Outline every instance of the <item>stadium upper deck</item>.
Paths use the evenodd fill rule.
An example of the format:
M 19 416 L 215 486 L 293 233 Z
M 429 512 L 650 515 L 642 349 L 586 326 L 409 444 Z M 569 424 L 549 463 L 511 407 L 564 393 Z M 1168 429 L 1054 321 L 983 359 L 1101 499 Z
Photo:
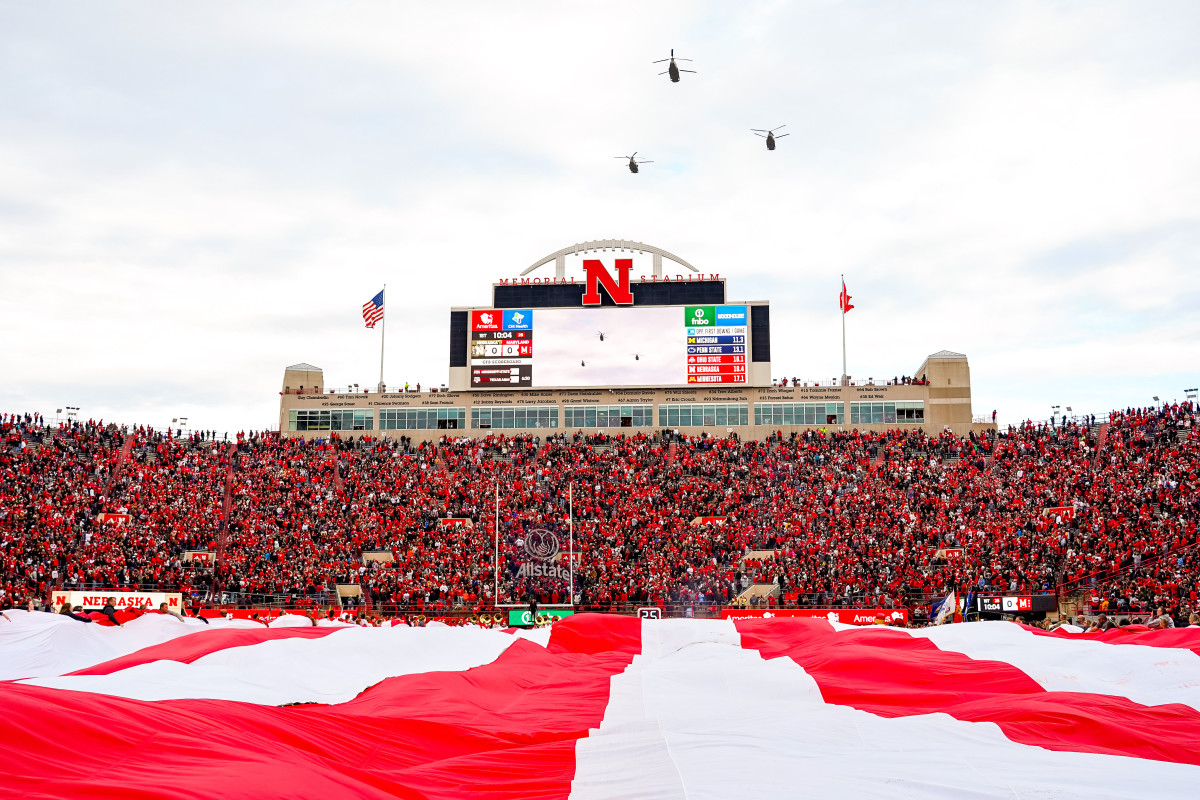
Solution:
M 283 436 L 319 437 L 333 430 L 366 432 L 421 441 L 435 439 L 450 430 L 477 436 L 492 432 L 543 434 L 552 431 L 647 433 L 663 429 L 756 439 L 775 433 L 829 427 L 877 431 L 921 427 L 935 432 L 949 428 L 961 435 L 993 426 L 973 422 L 967 356 L 944 350 L 928 356 L 907 379 L 857 379 L 847 376 L 829 381 L 771 380 L 769 302 L 727 300 L 721 275 L 703 273 L 671 253 L 642 243 L 609 240 L 575 245 L 544 257 L 516 277 L 495 283 L 491 306 L 453 308 L 450 323 L 449 378 L 442 390 L 388 392 L 382 383 L 372 391 L 332 390 L 319 367 L 300 363 L 284 370 L 279 421 Z M 554 261 L 555 276 L 525 277 Z M 671 275 L 663 270 L 664 257 L 688 271 Z M 568 259 L 578 260 L 582 281 L 569 274 Z M 638 260 L 648 256 L 650 268 L 634 277 Z M 585 257 L 595 252 L 616 251 L 611 259 Z

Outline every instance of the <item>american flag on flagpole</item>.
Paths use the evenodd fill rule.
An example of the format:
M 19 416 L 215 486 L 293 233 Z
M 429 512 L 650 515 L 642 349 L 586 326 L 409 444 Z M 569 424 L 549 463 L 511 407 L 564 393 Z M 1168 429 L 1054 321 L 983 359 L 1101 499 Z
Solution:
M 366 328 L 373 328 L 378 321 L 383 318 L 384 310 L 384 292 L 380 290 L 371 300 L 364 304 L 362 312 Z

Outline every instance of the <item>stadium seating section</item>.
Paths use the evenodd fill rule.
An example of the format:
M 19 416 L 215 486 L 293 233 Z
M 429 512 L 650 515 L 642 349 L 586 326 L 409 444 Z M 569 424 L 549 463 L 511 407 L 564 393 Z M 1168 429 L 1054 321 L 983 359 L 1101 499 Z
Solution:
M 366 605 L 485 608 L 493 601 L 493 521 L 498 486 L 502 560 L 500 602 L 513 604 L 534 593 L 542 603 L 568 602 L 566 584 L 516 581 L 509 566 L 526 531 L 546 527 L 559 531 L 566 549 L 568 502 L 573 503 L 577 603 L 590 606 L 733 603 L 744 591 L 771 605 L 911 607 L 919 614 L 949 589 L 1017 592 L 1085 592 L 1096 609 L 1129 612 L 1164 604 L 1178 614 L 1197 606 L 1200 441 L 1191 404 L 1112 412 L 1102 424 L 1027 425 L 991 435 L 817 431 L 760 442 L 706 437 L 559 434 L 541 438 L 442 439 L 437 445 L 396 444 L 366 437 L 309 441 L 259 434 L 230 437 L 118 428 L 96 422 L 48 425 L 35 415 L 6 415 L 0 430 L 0 585 L 7 603 L 47 597 L 51 588 L 135 587 L 178 590 L 204 601 L 319 603 L 328 600 L 337 584 L 360 584 Z M 218 563 L 184 560 L 188 551 L 215 553 Z M 470 518 L 472 526 L 450 527 L 443 518 Z M 391 552 L 393 558 L 362 558 L 367 551 Z

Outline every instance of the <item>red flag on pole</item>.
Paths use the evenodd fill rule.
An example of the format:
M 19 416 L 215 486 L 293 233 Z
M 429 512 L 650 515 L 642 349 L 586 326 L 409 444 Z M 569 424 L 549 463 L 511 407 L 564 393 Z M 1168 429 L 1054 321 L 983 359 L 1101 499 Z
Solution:
M 843 314 L 844 314 L 855 307 L 849 302 L 851 297 L 847 292 L 845 284 L 843 279 L 841 293 L 839 297 L 839 304 Z

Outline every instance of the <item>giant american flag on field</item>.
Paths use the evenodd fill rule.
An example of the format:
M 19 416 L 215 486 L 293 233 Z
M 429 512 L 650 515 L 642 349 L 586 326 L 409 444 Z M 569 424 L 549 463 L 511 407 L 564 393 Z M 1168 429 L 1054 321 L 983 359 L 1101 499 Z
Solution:
M 663 620 L 584 614 L 529 633 L 430 624 L 422 628 L 313 627 L 306 618 L 284 617 L 269 628 L 253 622 L 216 620 L 210 625 L 150 614 L 113 629 L 37 612 L 10 611 L 0 622 L 0 797 L 45 798 L 512 798 L 645 798 L 649 800 L 756 797 L 869 798 L 1195 798 L 1200 779 L 1200 629 L 1108 631 L 1102 634 L 1052 634 L 1005 622 L 957 624 L 918 630 L 846 626 L 823 619 Z

